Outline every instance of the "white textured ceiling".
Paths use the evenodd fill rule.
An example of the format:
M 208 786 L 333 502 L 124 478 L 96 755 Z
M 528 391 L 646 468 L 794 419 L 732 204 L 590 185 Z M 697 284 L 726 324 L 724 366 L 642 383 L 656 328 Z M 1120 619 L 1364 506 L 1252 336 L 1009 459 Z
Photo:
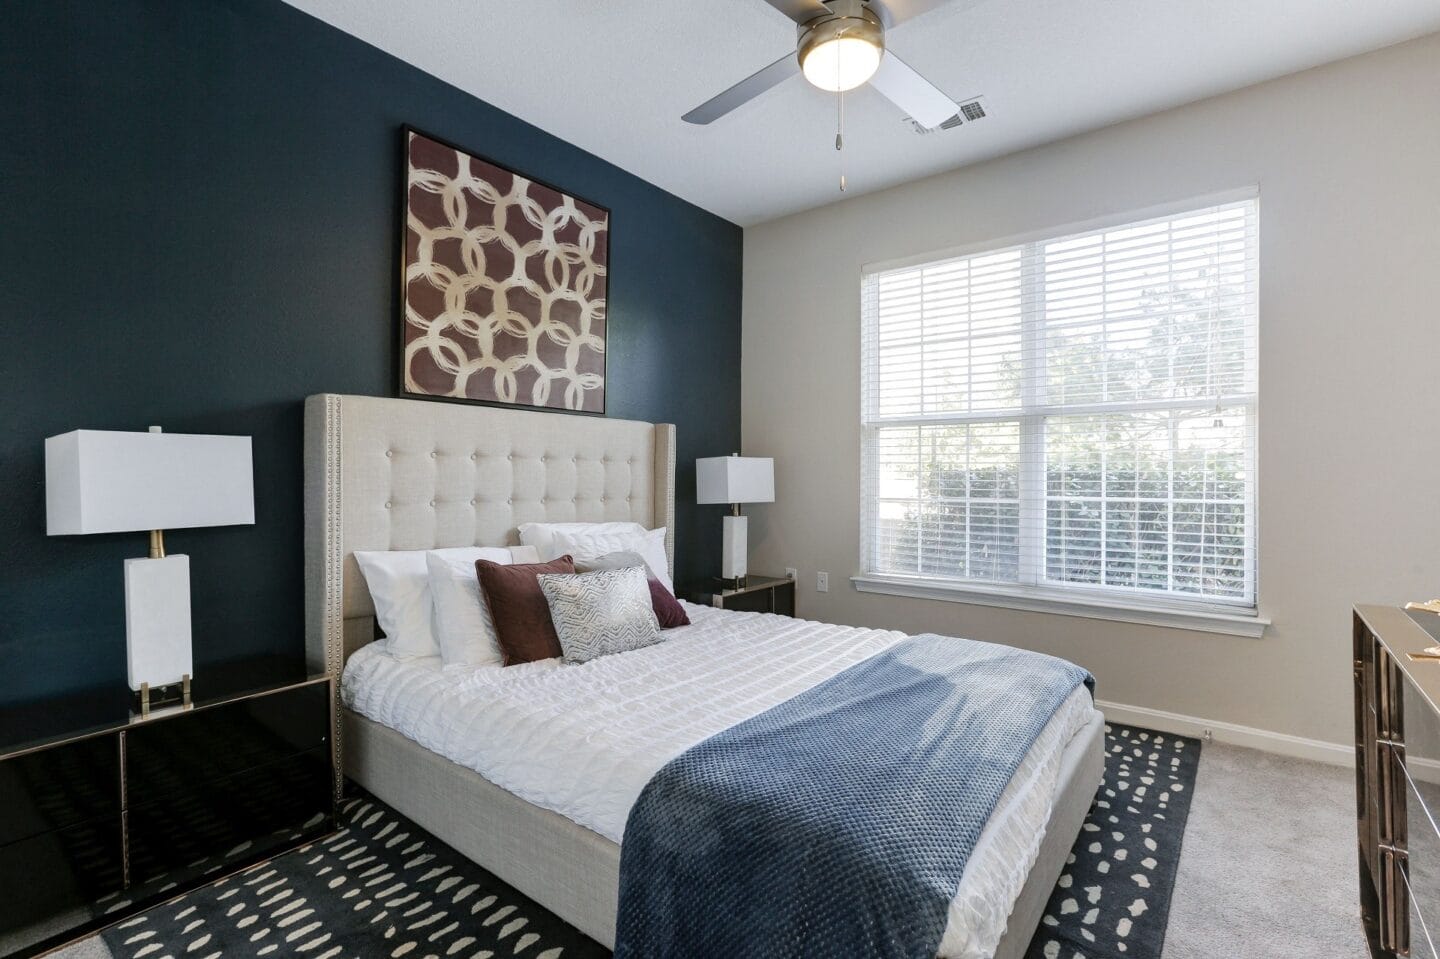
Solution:
M 729 220 L 745 226 L 839 199 L 835 99 L 795 77 L 706 128 L 684 123 L 682 113 L 795 48 L 793 24 L 759 0 L 290 0 L 293 5 L 474 95 Z M 958 0 L 890 31 L 886 43 L 950 96 L 985 95 L 992 115 L 979 123 L 923 136 L 911 131 L 895 107 L 867 87 L 846 96 L 845 162 L 849 197 L 1202 98 L 1439 30 L 1440 0 Z

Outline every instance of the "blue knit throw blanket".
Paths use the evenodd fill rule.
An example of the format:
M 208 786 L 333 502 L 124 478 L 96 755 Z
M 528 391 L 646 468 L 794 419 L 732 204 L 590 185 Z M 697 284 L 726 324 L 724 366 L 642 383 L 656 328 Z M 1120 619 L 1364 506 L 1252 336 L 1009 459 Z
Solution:
M 971 852 L 1005 786 L 1042 729 L 1078 684 L 1094 685 L 1087 671 L 1063 660 L 1002 646 L 925 634 L 911 638 L 698 745 L 669 762 L 648 783 L 630 813 L 622 843 L 616 957 L 622 959 L 737 957 L 933 957 L 945 932 L 948 910 Z

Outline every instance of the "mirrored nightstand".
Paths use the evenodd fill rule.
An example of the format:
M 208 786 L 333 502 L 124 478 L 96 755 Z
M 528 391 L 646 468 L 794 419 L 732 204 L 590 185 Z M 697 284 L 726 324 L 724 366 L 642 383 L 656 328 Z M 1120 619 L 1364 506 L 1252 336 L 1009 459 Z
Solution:
M 330 742 L 334 691 L 331 676 L 309 673 L 303 662 L 264 658 L 207 666 L 193 685 L 192 703 L 154 708 L 144 717 L 130 710 L 131 693 L 124 685 L 73 697 L 0 710 L 0 890 L 0 957 L 35 956 L 203 884 L 333 832 L 337 778 Z
M 693 600 L 701 604 L 729 610 L 773 613 L 792 617 L 796 615 L 795 581 L 786 577 L 771 577 L 759 575 L 749 575 L 744 587 L 726 588 L 720 579 L 714 580 L 712 590 L 698 592 Z

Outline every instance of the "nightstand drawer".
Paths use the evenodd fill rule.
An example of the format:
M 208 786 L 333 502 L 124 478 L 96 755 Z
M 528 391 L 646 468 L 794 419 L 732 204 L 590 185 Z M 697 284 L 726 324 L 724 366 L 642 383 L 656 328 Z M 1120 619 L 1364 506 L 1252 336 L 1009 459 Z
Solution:
M 116 815 L 36 836 L 0 847 L 0 954 L 7 955 L 33 945 L 64 929 L 63 917 L 83 914 L 82 920 L 90 918 L 90 906 L 100 897 L 123 888 L 123 842 L 120 816 Z
M 89 738 L 0 761 L 0 846 L 85 821 L 120 812 L 118 743 L 113 734 Z
M 317 835 L 332 829 L 333 806 L 330 747 L 324 746 L 220 780 L 192 783 L 186 790 L 152 802 L 132 785 L 128 824 L 132 884 L 168 885 L 211 872 L 218 872 L 295 842 L 305 833 Z M 144 890 L 135 891 L 143 899 Z
M 129 801 L 132 807 L 138 799 L 186 793 L 197 783 L 221 779 L 324 745 L 329 734 L 329 685 L 322 682 L 271 692 L 137 726 L 126 733 L 126 755 Z

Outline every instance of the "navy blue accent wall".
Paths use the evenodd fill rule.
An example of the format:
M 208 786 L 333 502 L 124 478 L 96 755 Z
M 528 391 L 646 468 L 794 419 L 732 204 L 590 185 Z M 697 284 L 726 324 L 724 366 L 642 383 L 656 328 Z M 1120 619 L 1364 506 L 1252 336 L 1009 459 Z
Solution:
M 710 574 L 719 554 L 719 509 L 693 506 L 693 460 L 739 449 L 740 229 L 276 0 L 21 0 L 6 4 L 0 31 L 0 706 L 125 680 L 122 559 L 145 554 L 145 534 L 46 538 L 42 439 L 76 428 L 235 433 L 254 437 L 257 523 L 252 527 L 173 531 L 166 546 L 190 555 L 197 673 L 230 657 L 303 651 L 302 398 L 324 391 L 395 395 L 400 126 L 406 122 L 610 207 L 613 217 L 607 415 L 678 424 L 677 564 L 680 583 Z

